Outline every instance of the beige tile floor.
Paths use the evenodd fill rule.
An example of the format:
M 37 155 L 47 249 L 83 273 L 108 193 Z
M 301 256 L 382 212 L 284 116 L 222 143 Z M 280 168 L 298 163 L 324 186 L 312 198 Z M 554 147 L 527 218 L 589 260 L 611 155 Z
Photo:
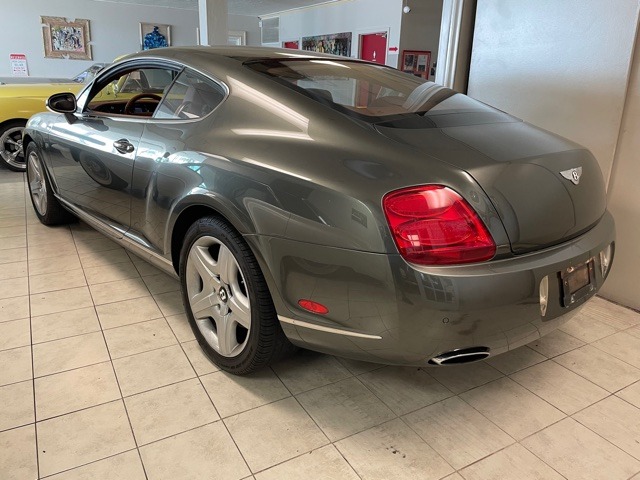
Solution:
M 52 229 L 39 224 L 26 197 L 23 176 L 2 170 L 0 174 L 0 480 L 204 479 L 494 479 L 640 479 L 640 314 L 596 298 L 580 316 L 542 340 L 484 363 L 436 370 L 372 365 L 303 351 L 271 368 L 241 379 L 222 373 L 202 356 L 186 321 L 175 281 L 82 224 Z

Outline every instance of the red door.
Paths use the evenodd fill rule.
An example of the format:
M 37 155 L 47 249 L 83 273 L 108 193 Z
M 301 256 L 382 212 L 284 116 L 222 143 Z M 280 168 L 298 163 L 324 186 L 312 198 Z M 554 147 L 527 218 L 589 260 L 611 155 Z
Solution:
M 296 41 L 287 41 L 283 42 L 283 47 L 289 49 L 299 49 L 299 43 L 296 39 Z
M 381 64 L 386 64 L 387 40 L 387 33 L 375 33 L 371 34 L 360 35 L 360 58 L 369 61 Z

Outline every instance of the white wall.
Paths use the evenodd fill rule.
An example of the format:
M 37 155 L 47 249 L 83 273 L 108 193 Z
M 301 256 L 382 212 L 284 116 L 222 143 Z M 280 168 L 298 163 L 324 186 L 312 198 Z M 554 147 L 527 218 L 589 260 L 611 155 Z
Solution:
M 5 17 L 0 32 L 0 74 L 8 75 L 10 71 L 9 57 L 10 53 L 26 53 L 31 76 L 55 76 L 64 77 L 73 75 L 95 62 L 111 62 L 115 57 L 140 50 L 139 22 L 154 22 L 172 25 L 171 38 L 173 45 L 192 45 L 196 43 L 197 11 L 191 10 L 161 7 L 153 7 L 88 0 L 29 0 L 23 1 L 11 2 L 9 22 Z M 90 19 L 90 23 L 93 57 L 93 61 L 54 59 L 45 59 L 40 22 L 40 15 Z
M 609 208 L 616 220 L 617 233 L 616 256 L 611 273 L 601 292 L 603 296 L 640 310 L 640 188 L 638 184 L 640 177 L 640 160 L 638 154 L 640 150 L 640 83 L 640 37 L 636 41 L 635 55 L 622 124 L 620 139 L 615 156 L 609 191 Z
M 287 12 L 280 14 L 280 41 L 299 40 L 304 36 L 349 32 L 353 32 L 352 57 L 357 58 L 359 50 L 359 34 L 389 31 L 388 43 L 390 47 L 399 47 L 402 11 L 402 0 L 350 0 Z M 396 68 L 398 60 L 398 53 L 387 52 L 387 64 Z
M 10 74 L 9 54 L 14 53 L 23 53 L 27 55 L 30 76 L 63 77 L 73 76 L 95 62 L 111 62 L 116 57 L 140 50 L 139 22 L 168 24 L 172 26 L 171 35 L 172 45 L 177 46 L 195 45 L 198 22 L 198 10 L 188 9 L 157 7 L 89 0 L 28 0 L 11 3 L 10 11 L 11 21 L 4 20 L 0 31 L 0 76 Z M 54 59 L 44 59 L 44 54 L 40 16 L 53 16 L 90 19 L 93 61 Z M 228 29 L 247 31 L 247 44 L 260 45 L 260 31 L 257 17 L 228 15 Z
M 617 251 L 613 268 L 601 294 L 631 307 L 640 308 L 640 249 L 637 242 L 640 237 L 640 162 L 638 158 L 640 143 L 640 48 L 636 46 L 633 60 L 640 6 L 638 0 L 617 0 L 610 2 L 599 0 L 478 0 L 476 24 L 469 83 L 470 95 L 547 129 L 570 138 L 590 148 L 597 158 L 606 177 L 610 176 L 608 192 L 610 210 L 617 221 Z
M 230 14 L 228 17 L 228 28 L 232 31 L 247 31 L 246 40 L 246 44 L 252 46 L 261 46 L 261 31 L 259 25 L 259 18 L 250 16 L 238 15 L 234 15 Z
M 638 17 L 639 0 L 478 0 L 468 94 L 473 97 L 502 109 L 532 123 L 567 137 L 590 148 L 600 163 L 606 179 L 610 171 L 619 130 Z
M 421 0 L 416 2 L 410 2 L 411 8 L 411 12 L 402 16 L 400 46 L 400 53 L 404 50 L 426 50 L 431 51 L 431 61 L 432 65 L 437 61 L 442 19 L 443 0 Z M 428 78 L 433 81 L 433 75 Z

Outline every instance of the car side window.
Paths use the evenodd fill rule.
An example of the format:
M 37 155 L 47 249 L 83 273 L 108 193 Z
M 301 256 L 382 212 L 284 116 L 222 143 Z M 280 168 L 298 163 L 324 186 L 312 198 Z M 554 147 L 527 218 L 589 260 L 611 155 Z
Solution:
M 104 80 L 91 93 L 85 108 L 90 112 L 141 117 L 152 117 L 162 99 L 165 92 L 178 74 L 175 70 L 161 68 L 139 68 L 121 72 Z
M 225 97 L 225 92 L 223 88 L 215 82 L 203 76 L 191 71 L 185 70 L 180 74 L 167 93 L 162 103 L 155 113 L 153 118 L 158 119 L 194 119 L 204 117 L 219 105 Z

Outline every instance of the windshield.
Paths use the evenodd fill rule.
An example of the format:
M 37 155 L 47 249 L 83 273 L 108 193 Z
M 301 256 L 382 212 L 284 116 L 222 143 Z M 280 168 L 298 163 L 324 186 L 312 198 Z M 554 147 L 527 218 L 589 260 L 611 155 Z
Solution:
M 384 66 L 345 60 L 305 59 L 281 60 L 276 59 L 247 63 L 248 67 L 265 74 L 288 86 L 300 91 L 317 100 L 349 114 L 372 120 L 425 112 L 455 94 L 453 91 L 421 78 Z

